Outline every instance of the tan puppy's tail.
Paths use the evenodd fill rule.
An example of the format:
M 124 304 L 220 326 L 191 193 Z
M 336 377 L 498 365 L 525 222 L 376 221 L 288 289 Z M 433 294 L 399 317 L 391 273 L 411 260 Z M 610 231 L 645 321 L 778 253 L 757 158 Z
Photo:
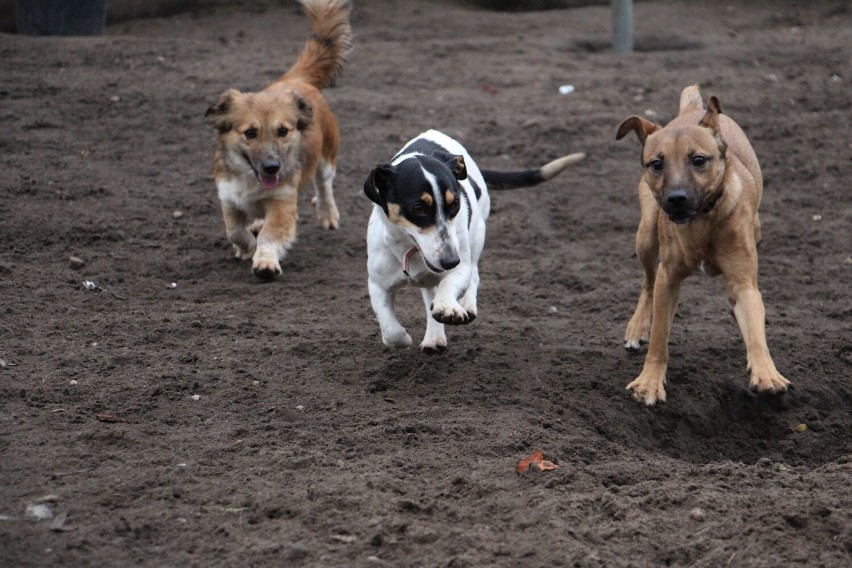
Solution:
M 679 115 L 694 111 L 704 111 L 704 103 L 700 94 L 698 85 L 692 85 L 683 89 L 680 99 Z
M 280 79 L 301 79 L 320 89 L 333 85 L 340 73 L 346 58 L 352 47 L 352 32 L 349 20 L 351 4 L 348 0 L 299 0 L 311 23 L 312 33 L 292 67 Z
M 495 190 L 504 190 L 537 185 L 551 179 L 570 166 L 581 161 L 587 157 L 585 153 L 580 152 L 567 155 L 552 161 L 537 169 L 508 172 L 489 170 L 482 170 L 481 173 L 489 188 Z

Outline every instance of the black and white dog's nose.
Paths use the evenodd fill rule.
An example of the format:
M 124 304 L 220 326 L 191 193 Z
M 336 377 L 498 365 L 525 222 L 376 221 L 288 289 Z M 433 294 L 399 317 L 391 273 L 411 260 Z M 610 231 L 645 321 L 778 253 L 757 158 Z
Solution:
M 280 161 L 276 159 L 268 159 L 263 161 L 261 165 L 263 172 L 268 175 L 273 175 L 279 172 L 281 165 Z
M 440 262 L 441 267 L 446 270 L 449 270 L 457 266 L 460 262 L 460 258 L 456 255 L 447 256 L 441 257 Z

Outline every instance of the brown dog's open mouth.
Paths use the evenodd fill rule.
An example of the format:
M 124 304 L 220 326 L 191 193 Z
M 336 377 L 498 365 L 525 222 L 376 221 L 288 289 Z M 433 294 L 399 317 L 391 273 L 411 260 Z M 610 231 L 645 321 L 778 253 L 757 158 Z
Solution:
M 277 174 L 271 175 L 255 172 L 258 180 L 262 188 L 266 190 L 270 190 L 275 189 L 278 185 L 281 177 Z
M 251 160 L 247 154 L 243 152 L 243 157 L 246 161 L 255 175 L 259 182 L 259 183 L 264 190 L 270 190 L 274 189 L 279 185 L 280 179 L 280 173 L 272 174 L 266 174 L 258 171 L 254 166 Z

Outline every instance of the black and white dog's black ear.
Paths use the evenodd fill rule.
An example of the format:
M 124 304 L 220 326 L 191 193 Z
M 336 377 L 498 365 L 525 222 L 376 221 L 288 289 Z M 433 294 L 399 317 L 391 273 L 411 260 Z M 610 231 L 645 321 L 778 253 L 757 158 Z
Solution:
M 374 167 L 371 171 L 365 183 L 364 188 L 365 195 L 372 201 L 381 207 L 387 215 L 388 211 L 386 196 L 388 190 L 390 186 L 391 180 L 395 172 L 394 167 L 390 164 L 382 164 Z
M 465 161 L 463 155 L 455 155 L 448 153 L 442 153 L 439 155 L 435 155 L 442 161 L 443 161 L 453 174 L 457 180 L 463 180 L 467 178 L 467 171 Z

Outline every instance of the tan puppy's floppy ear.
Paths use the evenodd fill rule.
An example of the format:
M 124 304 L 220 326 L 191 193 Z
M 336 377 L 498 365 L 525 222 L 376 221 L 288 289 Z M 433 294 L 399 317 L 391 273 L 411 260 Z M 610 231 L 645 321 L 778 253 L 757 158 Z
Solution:
M 624 120 L 619 127 L 616 136 L 616 140 L 620 140 L 631 130 L 635 132 L 641 144 L 644 146 L 648 136 L 660 129 L 660 126 L 638 116 L 633 115 Z
M 719 128 L 719 116 L 722 112 L 718 98 L 712 95 L 708 102 L 707 111 L 698 125 L 711 129 L 717 142 L 722 157 L 725 156 L 727 145 L 721 135 Z
M 213 124 L 219 133 L 223 134 L 231 130 L 232 124 L 228 118 L 229 114 L 233 107 L 237 98 L 241 94 L 237 89 L 229 89 L 220 95 L 219 100 L 208 108 L 205 114 L 205 118 L 213 116 Z
M 707 111 L 699 123 L 700 126 L 711 128 L 714 130 L 718 130 L 718 115 L 722 113 L 719 101 L 717 97 L 711 96 L 708 102 Z

